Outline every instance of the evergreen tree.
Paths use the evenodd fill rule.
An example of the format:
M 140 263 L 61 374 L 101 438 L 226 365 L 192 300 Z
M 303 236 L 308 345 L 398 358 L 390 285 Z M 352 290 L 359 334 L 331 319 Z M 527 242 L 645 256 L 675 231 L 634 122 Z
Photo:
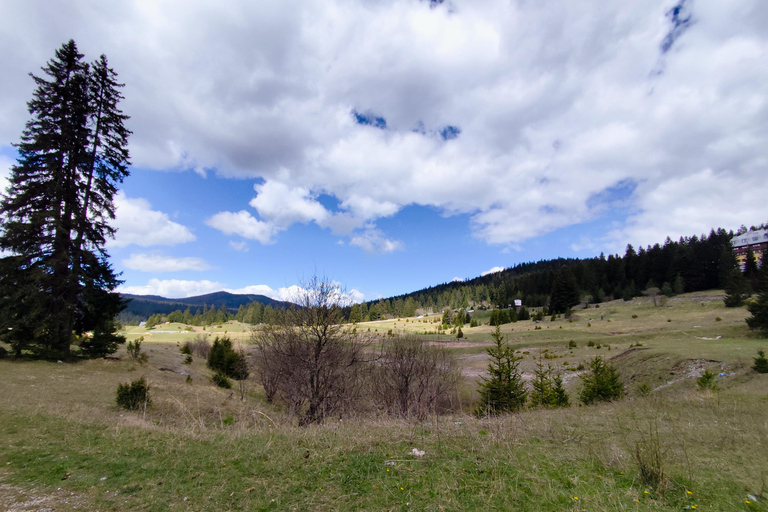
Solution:
M 768 373 L 768 359 L 766 359 L 765 354 L 763 350 L 758 350 L 758 357 L 754 358 L 754 364 L 752 367 L 752 369 L 759 373 Z
M 760 269 L 757 279 L 757 288 L 758 294 L 756 298 L 747 304 L 747 310 L 753 315 L 745 320 L 751 330 L 759 330 L 766 337 L 768 337 L 768 265 L 765 264 L 765 258 L 763 258 L 763 264 Z
M 534 378 L 532 382 L 532 390 L 530 396 L 530 402 L 533 406 L 556 407 L 569 407 L 569 398 L 564 388 L 562 378 L 560 374 L 553 374 L 552 368 L 548 365 L 545 369 L 540 356 L 534 371 Z
M 488 415 L 495 415 L 519 410 L 526 404 L 527 392 L 518 367 L 521 357 L 516 357 L 512 348 L 509 347 L 500 331 L 500 327 L 498 324 L 492 336 L 494 345 L 486 349 L 491 361 L 488 366 L 489 378 L 484 378 L 479 391 L 480 395 L 480 401 L 476 407 L 475 414 L 479 416 Z
M 545 368 L 540 357 L 536 365 L 534 372 L 534 377 L 532 381 L 532 390 L 530 394 L 530 402 L 532 406 L 549 406 L 552 393 L 551 367 Z
M 759 286 L 759 270 L 756 258 L 752 249 L 748 247 L 746 256 L 746 260 L 744 270 L 744 276 L 749 283 L 753 291 L 757 291 Z
M 740 269 L 737 267 L 731 270 L 729 278 L 726 282 L 724 289 L 726 294 L 724 300 L 725 307 L 738 307 L 743 306 L 745 301 L 750 296 L 750 286 Z
M 127 130 L 122 123 L 128 118 L 117 108 L 121 95 L 114 71 L 108 67 L 104 56 L 91 66 L 85 63 L 74 42 L 70 41 L 61 47 L 43 70 L 45 77 L 32 76 L 37 87 L 27 107 L 31 116 L 16 147 L 20 155 L 12 169 L 9 187 L 0 202 L 3 231 L 0 235 L 0 248 L 10 254 L 0 261 L 0 328 L 3 340 L 9 342 L 18 354 L 27 349 L 45 358 L 68 358 L 73 340 L 90 331 L 80 346 L 83 355 L 98 356 L 113 352 L 124 339 L 115 335 L 115 317 L 125 306 L 113 289 L 119 284 L 104 248 L 107 237 L 115 235 L 108 223 L 114 216 L 113 198 L 117 186 L 128 174 Z
M 558 271 L 553 284 L 550 297 L 550 304 L 549 308 L 552 313 L 564 313 L 572 307 L 580 303 L 580 294 L 578 284 L 574 275 L 570 268 L 564 267 Z
M 586 405 L 601 401 L 609 401 L 623 397 L 623 386 L 618 373 L 613 366 L 605 362 L 601 356 L 596 356 L 589 364 L 589 372 L 581 377 L 583 382 L 583 387 L 580 393 L 580 401 Z
M 555 407 L 569 407 L 570 405 L 569 397 L 564 387 L 562 377 L 559 373 L 553 376 L 553 383 L 552 392 L 554 397 L 553 400 Z
M 350 323 L 358 323 L 362 321 L 362 316 L 360 304 L 353 304 L 350 309 L 349 320 Z
M 678 272 L 672 286 L 672 287 L 674 294 L 678 295 L 684 293 L 685 289 L 684 279 L 682 277 Z

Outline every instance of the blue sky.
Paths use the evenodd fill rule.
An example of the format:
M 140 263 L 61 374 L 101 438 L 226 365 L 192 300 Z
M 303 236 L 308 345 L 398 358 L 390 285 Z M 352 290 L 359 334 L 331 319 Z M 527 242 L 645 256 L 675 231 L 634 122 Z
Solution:
M 113 263 L 125 281 L 121 291 L 181 297 L 224 289 L 288 298 L 302 280 L 317 272 L 340 282 L 358 300 L 390 296 L 524 262 L 557 257 L 588 257 L 702 232 L 714 227 L 734 228 L 768 221 L 768 143 L 768 4 L 760 0 L 631 0 L 614 4 L 589 0 L 566 4 L 497 0 L 429 2 L 416 0 L 308 0 L 300 2 L 125 1 L 118 4 L 85 0 L 64 3 L 32 0 L 0 4 L 0 41 L 4 79 L 0 85 L 0 178 L 10 173 L 33 87 L 27 73 L 36 71 L 71 37 L 90 61 L 105 53 L 125 85 L 122 109 L 130 116 L 132 172 L 116 198 L 118 237 L 108 245 Z

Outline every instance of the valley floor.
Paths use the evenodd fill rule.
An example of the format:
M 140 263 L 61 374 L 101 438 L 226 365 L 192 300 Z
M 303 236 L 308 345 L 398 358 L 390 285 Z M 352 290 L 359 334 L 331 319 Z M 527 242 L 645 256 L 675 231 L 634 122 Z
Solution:
M 715 293 L 678 296 L 665 307 L 618 301 L 578 312 L 575 321 L 520 322 L 503 326 L 529 373 L 540 356 L 568 375 L 572 407 L 558 410 L 530 410 L 499 418 L 479 419 L 464 413 L 416 421 L 366 417 L 329 420 L 321 426 L 303 427 L 266 402 L 254 381 L 242 403 L 238 393 L 214 387 L 202 360 L 184 366 L 177 342 L 189 334 L 155 333 L 143 343 L 150 360 L 144 365 L 128 359 L 122 348 L 118 360 L 96 360 L 70 364 L 0 360 L 0 508 L 7 510 L 438 510 L 606 511 L 611 510 L 768 510 L 768 377 L 749 370 L 758 348 L 768 348 L 768 340 L 757 338 L 745 328 L 743 309 L 725 309 Z M 576 406 L 580 378 L 570 369 L 598 354 L 610 358 L 622 375 L 628 395 L 625 400 L 589 407 Z M 458 356 L 466 379 L 458 400 L 469 411 L 477 380 L 483 373 L 489 326 L 468 329 L 468 340 L 444 342 Z M 144 414 L 118 410 L 114 403 L 116 385 L 143 376 L 150 382 L 153 404 Z M 718 391 L 699 391 L 694 382 L 704 368 L 717 372 Z M 356 327 L 384 333 L 416 322 L 399 319 Z M 653 484 L 643 480 L 643 471 L 661 471 Z M 219 329 L 241 332 L 241 326 L 229 325 Z M 176 326 L 158 326 L 158 330 L 174 331 Z M 641 394 L 640 383 L 653 391 Z

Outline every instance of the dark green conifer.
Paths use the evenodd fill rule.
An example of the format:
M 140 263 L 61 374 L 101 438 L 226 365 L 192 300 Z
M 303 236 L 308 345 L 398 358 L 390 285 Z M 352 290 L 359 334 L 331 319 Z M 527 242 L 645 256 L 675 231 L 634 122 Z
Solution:
M 518 411 L 525 405 L 527 394 L 518 366 L 522 358 L 514 355 L 514 350 L 507 345 L 506 341 L 500 331 L 500 327 L 498 324 L 492 336 L 494 345 L 486 349 L 491 360 L 488 366 L 489 378 L 484 378 L 479 391 L 480 395 L 480 400 L 475 409 L 475 414 L 479 416 L 499 414 Z
M 74 42 L 70 41 L 56 51 L 55 57 L 42 70 L 46 76 L 31 75 L 37 87 L 27 107 L 31 115 L 17 147 L 19 156 L 11 171 L 9 186 L 0 203 L 3 231 L 0 235 L 0 248 L 10 254 L 0 260 L 0 327 L 3 339 L 11 344 L 18 355 L 27 350 L 46 358 L 68 358 L 73 340 L 82 338 L 81 351 L 84 355 L 97 356 L 113 352 L 124 339 L 115 335 L 114 318 L 125 306 L 114 288 L 119 284 L 104 248 L 106 238 L 115 233 L 108 223 L 114 216 L 113 198 L 117 186 L 128 174 L 127 130 L 122 124 L 127 118 L 117 106 L 121 96 L 114 74 L 104 56 L 91 67 L 85 63 Z

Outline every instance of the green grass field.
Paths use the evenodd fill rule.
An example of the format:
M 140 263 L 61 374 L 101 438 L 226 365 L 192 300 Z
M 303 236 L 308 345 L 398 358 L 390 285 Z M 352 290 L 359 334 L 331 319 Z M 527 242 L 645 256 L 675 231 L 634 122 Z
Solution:
M 422 422 L 365 417 L 330 420 L 320 426 L 299 428 L 293 419 L 263 401 L 261 389 L 252 381 L 244 403 L 238 393 L 214 387 L 202 359 L 183 366 L 178 344 L 202 334 L 228 334 L 247 345 L 249 327 L 236 323 L 181 334 L 185 326 L 173 324 L 127 330 L 129 340 L 143 335 L 148 362 L 142 365 L 127 358 L 124 347 L 116 354 L 121 360 L 94 360 L 70 364 L 0 360 L 0 510 L 433 510 L 614 511 L 677 510 L 768 511 L 768 377 L 749 370 L 759 347 L 768 350 L 768 340 L 758 338 L 744 325 L 745 309 L 724 309 L 719 292 L 682 295 L 657 308 L 643 300 L 601 304 L 599 308 L 580 310 L 572 321 L 519 322 L 502 328 L 522 359 L 522 371 L 529 375 L 539 357 L 564 373 L 573 406 L 560 410 L 529 410 L 502 418 L 478 419 L 462 412 Z M 623 401 L 588 407 L 576 406 L 580 383 L 578 365 L 597 354 L 610 358 L 622 375 L 628 395 Z M 455 353 L 464 375 L 460 400 L 468 411 L 485 364 L 491 326 L 465 327 L 465 338 L 426 336 Z M 116 386 L 143 376 L 150 382 L 153 404 L 144 414 L 119 410 L 115 405 Z M 357 324 L 357 333 L 417 332 L 436 327 L 410 318 Z M 639 457 L 646 462 L 655 456 L 663 472 L 662 485 L 647 485 L 641 481 Z M 718 373 L 718 391 L 700 391 L 694 382 L 705 368 Z M 641 383 L 654 391 L 643 397 L 637 388 Z M 411 453 L 414 448 L 426 452 L 421 458 Z

